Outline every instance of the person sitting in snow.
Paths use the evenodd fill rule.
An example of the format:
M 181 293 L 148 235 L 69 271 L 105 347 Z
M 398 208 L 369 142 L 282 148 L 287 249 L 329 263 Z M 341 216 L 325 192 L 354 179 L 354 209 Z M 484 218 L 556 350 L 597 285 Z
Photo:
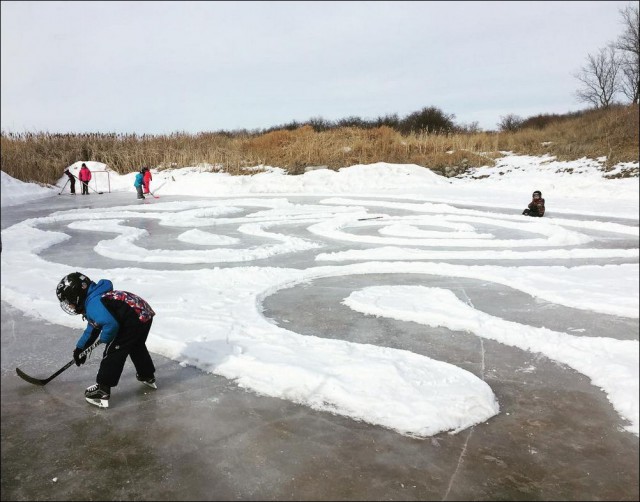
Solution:
M 522 214 L 533 217 L 542 217 L 545 212 L 545 200 L 542 196 L 541 191 L 535 190 L 532 195 L 532 201 L 528 204 L 528 208 L 524 210 Z

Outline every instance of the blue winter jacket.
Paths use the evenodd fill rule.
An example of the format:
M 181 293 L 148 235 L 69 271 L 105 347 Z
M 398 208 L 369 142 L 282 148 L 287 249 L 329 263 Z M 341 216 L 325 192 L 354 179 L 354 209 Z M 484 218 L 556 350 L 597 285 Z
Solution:
M 136 187 L 136 188 L 143 185 L 143 174 L 140 172 L 139 171 L 136 175 L 134 182 L 134 187 Z
M 95 283 L 90 284 L 85 302 L 85 314 L 88 324 L 83 334 L 77 342 L 76 347 L 83 350 L 95 329 L 100 329 L 100 341 L 105 344 L 112 341 L 118 332 L 119 328 L 119 323 L 104 305 L 101 300 L 101 296 L 105 293 L 113 290 L 113 285 L 111 281 L 107 279 L 102 279 Z

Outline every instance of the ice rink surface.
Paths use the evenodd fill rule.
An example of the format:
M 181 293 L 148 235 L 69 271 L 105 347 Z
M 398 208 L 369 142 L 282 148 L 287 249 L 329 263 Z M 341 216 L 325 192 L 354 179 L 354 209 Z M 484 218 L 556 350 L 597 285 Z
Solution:
M 558 348 L 599 339 L 638 342 L 638 317 L 581 307 L 583 299 L 555 301 L 547 268 L 638 264 L 637 220 L 549 214 L 536 228 L 523 228 L 519 211 L 452 205 L 444 212 L 392 198 L 269 196 L 201 198 L 169 195 L 137 202 L 130 193 L 104 193 L 85 197 L 64 195 L 2 209 L 2 230 L 35 218 L 38 229 L 71 237 L 35 250 L 33 263 L 52 298 L 31 298 L 45 316 L 37 319 L 2 299 L 2 500 L 638 500 L 638 440 L 613 389 L 593 383 L 600 374 L 543 345 L 544 334 L 556 335 Z M 113 394 L 109 411 L 93 408 L 84 401 L 83 390 L 95 380 L 98 356 L 79 368 L 74 366 L 43 387 L 32 386 L 15 376 L 16 366 L 37 377 L 47 377 L 67 362 L 81 330 L 69 323 L 55 301 L 56 277 L 74 270 L 103 271 L 103 277 L 125 280 L 168 317 L 177 315 L 171 302 L 197 302 L 205 320 L 182 319 L 188 344 L 180 347 L 176 326 L 158 324 L 158 341 L 148 341 L 157 367 L 158 391 L 140 385 L 129 362 Z M 409 374 L 423 361 L 434 359 L 469 374 L 492 391 L 500 411 L 459 429 L 434 433 L 421 435 L 410 420 L 402 431 L 402 406 L 410 417 L 414 398 L 399 386 L 388 389 L 387 366 L 376 376 L 372 362 L 382 349 L 402 357 L 394 371 Z M 353 383 L 353 400 L 363 403 L 351 410 L 328 389 L 313 389 L 303 396 L 307 378 L 339 373 L 331 351 L 314 359 L 302 349 L 344 348 L 364 352 L 362 383 L 356 375 L 336 376 L 336 384 Z M 234 270 L 252 266 L 256 282 L 273 269 L 273 276 L 248 296 L 257 320 L 224 298 L 224 290 L 240 295 Z M 522 282 L 535 277 L 530 267 L 546 267 L 539 279 L 540 296 L 496 278 L 479 274 L 482 267 L 504 266 L 523 271 Z M 297 357 L 322 367 L 311 376 L 289 377 Z M 252 336 L 237 332 L 228 354 L 216 345 L 222 332 L 239 326 Z M 416 294 L 448 306 L 438 313 L 434 305 L 410 306 Z M 264 356 L 268 349 L 249 341 L 270 336 L 279 355 Z M 230 281 L 209 290 L 197 280 L 201 276 Z M 367 414 L 376 393 L 389 407 Z M 6 293 L 16 302 L 21 291 L 18 285 Z M 443 404 L 435 413 L 456 420 Z M 286 350 L 291 349 L 291 367 L 283 362 Z M 3 262 L 3 273 L 11 273 L 11 262 Z M 278 341 L 293 332 L 291 344 Z M 327 403 L 316 405 L 312 392 Z M 3 258 L 10 242 L 3 238 Z

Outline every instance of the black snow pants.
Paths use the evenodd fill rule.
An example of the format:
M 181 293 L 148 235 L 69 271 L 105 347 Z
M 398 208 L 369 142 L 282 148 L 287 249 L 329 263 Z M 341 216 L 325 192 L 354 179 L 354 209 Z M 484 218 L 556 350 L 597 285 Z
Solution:
M 96 383 L 112 387 L 117 386 L 127 358 L 129 356 L 136 370 L 137 374 L 146 379 L 154 377 L 155 367 L 146 346 L 146 342 L 153 320 L 146 323 L 138 322 L 119 331 L 114 339 L 106 346 L 96 379 Z

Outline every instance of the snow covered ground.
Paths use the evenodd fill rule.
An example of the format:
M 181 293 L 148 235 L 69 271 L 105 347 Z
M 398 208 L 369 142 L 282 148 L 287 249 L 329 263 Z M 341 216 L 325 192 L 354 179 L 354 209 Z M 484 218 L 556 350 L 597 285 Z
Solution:
M 90 209 L 76 208 L 22 221 L 2 230 L 2 300 L 46 322 L 82 329 L 82 319 L 64 315 L 53 292 L 58 281 L 73 269 L 40 256 L 42 252 L 71 238 L 65 231 L 108 234 L 93 247 L 95 255 L 130 264 L 119 268 L 81 268 L 91 279 L 111 278 L 116 289 L 126 289 L 144 296 L 158 313 L 148 343 L 151 351 L 226 377 L 251 390 L 393 429 L 403 434 L 424 437 L 444 431 L 459 431 L 500 414 L 500 404 L 485 381 L 462 368 L 405 350 L 298 334 L 270 322 L 262 315 L 262 300 L 279 290 L 323 278 L 376 273 L 419 274 L 477 279 L 505 286 L 561 306 L 631 319 L 639 317 L 638 217 L 639 205 L 639 178 L 605 179 L 599 160 L 557 162 L 553 158 L 507 155 L 494 167 L 478 168 L 463 178 L 445 178 L 419 166 L 378 163 L 333 171 L 321 169 L 290 177 L 279 168 L 263 167 L 259 173 L 233 177 L 202 166 L 155 172 L 151 187 L 161 197 L 136 200 L 132 175 L 96 173 L 93 190 L 131 193 L 131 203 Z M 483 312 L 445 288 L 410 285 L 359 288 L 343 299 L 343 304 L 360 313 L 462 331 L 553 359 L 589 377 L 592 383 L 603 390 L 631 433 L 639 434 L 639 360 L 638 333 L 620 333 L 619 338 L 595 336 L 575 327 L 560 331 L 518 323 Z M 61 175 L 58 189 L 19 182 L 2 172 L 2 207 L 58 195 L 67 178 Z M 521 216 L 534 190 L 541 190 L 548 206 L 543 219 Z M 146 221 L 175 230 L 175 238 L 156 247 L 148 246 L 150 235 Z M 310 255 L 313 265 L 300 267 L 273 265 L 298 254 Z M 299 203 L 291 198 L 302 195 L 320 197 L 316 203 Z M 163 202 L 166 195 L 189 196 L 186 200 Z M 105 165 L 86 162 L 93 171 L 104 171 Z M 193 265 L 190 270 L 176 270 L 174 264 Z M 335 241 L 344 245 L 339 251 L 329 249 Z M 77 174 L 80 162 L 70 167 Z

